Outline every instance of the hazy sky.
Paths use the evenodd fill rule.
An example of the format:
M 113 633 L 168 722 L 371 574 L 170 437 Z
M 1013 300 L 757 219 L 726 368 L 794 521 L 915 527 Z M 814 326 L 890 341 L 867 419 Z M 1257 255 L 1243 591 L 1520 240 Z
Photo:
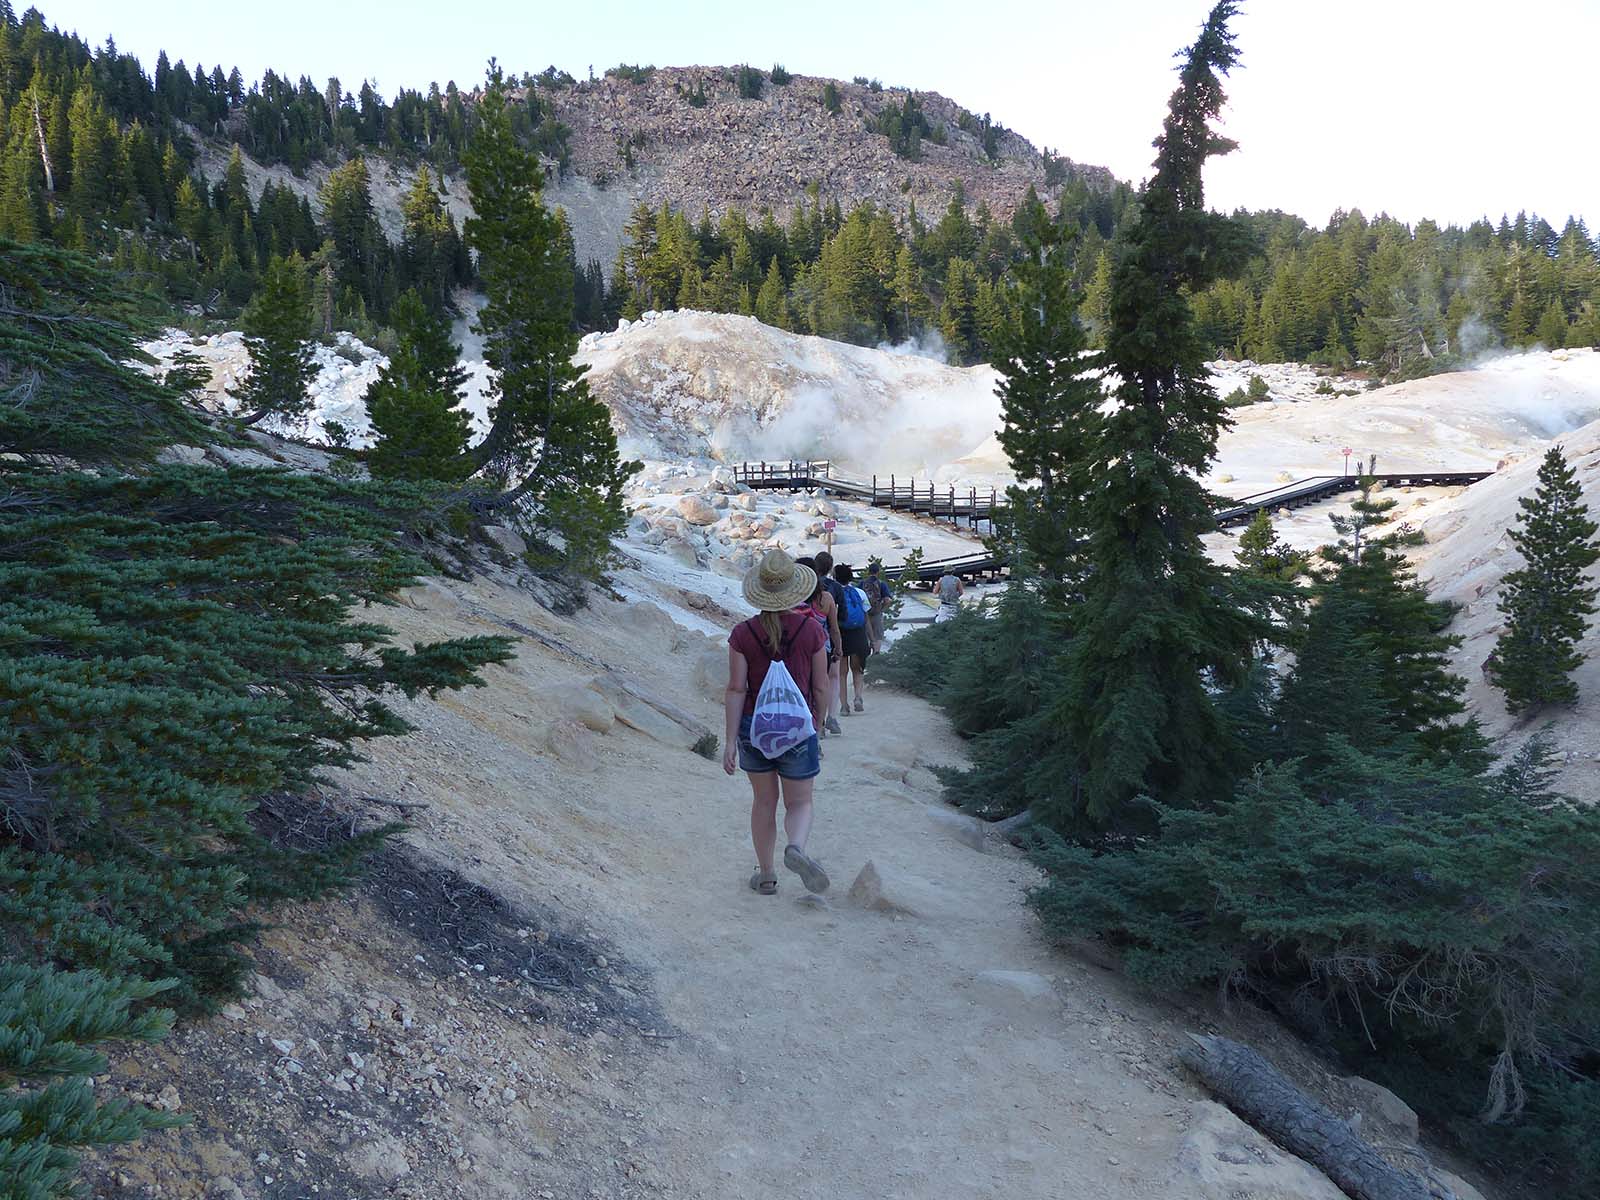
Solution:
M 797 74 L 880 77 L 886 84 L 938 91 L 1078 161 L 1106 165 L 1121 178 L 1142 179 L 1174 78 L 1172 53 L 1189 41 L 1206 12 L 1205 0 L 895 0 L 815 0 L 778 4 L 747 0 L 424 0 L 275 0 L 263 4 L 221 5 L 212 0 L 52 0 L 38 3 L 48 20 L 100 44 L 108 33 L 152 69 L 158 48 L 193 64 L 239 66 L 248 81 L 269 66 L 290 76 L 339 77 L 350 91 L 369 76 L 387 96 L 400 85 L 477 81 L 489 54 L 517 72 L 554 64 L 580 76 L 624 61 L 667 65 L 781 62 Z M 1243 61 L 1230 80 L 1226 130 L 1242 148 L 1208 170 L 1208 199 L 1215 207 L 1283 208 L 1320 224 L 1338 206 L 1459 222 L 1527 207 L 1559 225 L 1570 212 L 1600 220 L 1600 159 L 1592 138 L 1600 0 L 1341 0 L 1248 0 L 1235 24 Z

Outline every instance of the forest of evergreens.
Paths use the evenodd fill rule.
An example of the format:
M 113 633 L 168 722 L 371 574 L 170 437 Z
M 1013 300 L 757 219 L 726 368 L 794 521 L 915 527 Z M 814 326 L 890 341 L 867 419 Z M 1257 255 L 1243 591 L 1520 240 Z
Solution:
M 1559 232 L 1537 215 L 1477 221 L 1465 228 L 1339 212 L 1321 229 L 1285 213 L 1233 213 L 1247 249 L 1227 274 L 1192 295 L 1198 331 L 1210 355 L 1348 367 L 1369 362 L 1380 377 L 1407 377 L 1450 368 L 1487 349 L 1600 346 L 1600 254 L 1582 221 L 1568 217 Z M 956 194 L 936 221 L 926 222 L 913 206 L 904 221 L 869 204 L 846 211 L 815 193 L 781 226 L 769 210 L 753 215 L 735 209 L 718 218 L 642 208 L 632 217 L 605 296 L 599 264 L 589 263 L 583 314 L 592 328 L 651 309 L 690 308 L 743 313 L 785 329 L 867 344 L 938 332 L 955 362 L 989 361 L 995 356 L 997 331 L 1014 318 L 1003 283 L 1019 257 L 1017 217 L 1005 221 Z M 1073 283 L 1086 293 L 1080 316 L 1098 346 L 1106 329 L 1114 237 L 1124 221 L 1137 217 L 1137 205 L 1122 187 L 1106 194 L 1069 181 L 1054 204 L 1055 214 L 1081 232 L 1071 248 Z

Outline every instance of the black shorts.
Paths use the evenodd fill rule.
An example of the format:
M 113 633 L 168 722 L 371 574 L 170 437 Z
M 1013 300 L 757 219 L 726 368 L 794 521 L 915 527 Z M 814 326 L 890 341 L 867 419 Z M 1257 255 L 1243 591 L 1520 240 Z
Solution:
M 857 628 L 842 628 L 843 654 L 848 659 L 860 659 L 863 663 L 871 652 L 870 638 L 867 627 L 864 625 Z

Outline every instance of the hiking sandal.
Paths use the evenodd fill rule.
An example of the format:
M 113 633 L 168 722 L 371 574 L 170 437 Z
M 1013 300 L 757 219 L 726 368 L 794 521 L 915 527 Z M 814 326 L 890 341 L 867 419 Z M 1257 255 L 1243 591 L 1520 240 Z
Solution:
M 829 878 L 822 867 L 797 846 L 791 844 L 786 847 L 784 854 L 784 865 L 790 870 L 800 875 L 803 884 L 809 892 L 820 894 L 827 891 L 830 885 Z
M 776 895 L 778 890 L 778 879 L 776 874 L 764 875 L 758 867 L 751 877 L 749 885 L 751 889 L 762 895 Z

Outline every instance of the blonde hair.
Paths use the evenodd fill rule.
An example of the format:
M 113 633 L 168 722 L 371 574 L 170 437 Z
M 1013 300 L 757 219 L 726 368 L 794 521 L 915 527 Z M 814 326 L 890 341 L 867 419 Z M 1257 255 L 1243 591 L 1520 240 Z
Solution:
M 770 644 L 769 657 L 775 660 L 778 657 L 782 641 L 782 624 L 780 615 L 775 612 L 762 611 L 759 615 L 760 622 Z

